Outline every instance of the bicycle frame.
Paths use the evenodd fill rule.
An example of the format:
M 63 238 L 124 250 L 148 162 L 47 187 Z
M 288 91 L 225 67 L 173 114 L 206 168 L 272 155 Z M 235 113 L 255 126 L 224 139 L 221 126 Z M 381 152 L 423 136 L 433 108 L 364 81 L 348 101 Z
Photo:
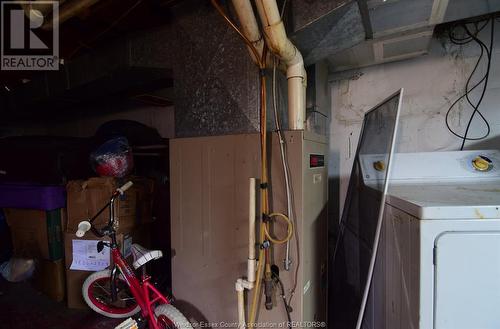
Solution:
M 112 291 L 115 291 L 113 283 L 117 273 L 115 269 L 119 269 L 128 285 L 131 292 L 141 309 L 141 314 L 143 318 L 148 319 L 150 329 L 161 329 L 157 324 L 153 307 L 157 302 L 170 304 L 170 302 L 162 293 L 158 291 L 150 281 L 151 277 L 144 275 L 139 279 L 123 257 L 115 243 L 111 248 L 112 259 L 115 265 L 112 271 L 113 278 L 112 279 Z
M 111 273 L 111 297 L 114 302 L 117 298 L 116 293 L 116 281 L 119 270 L 122 274 L 134 298 L 141 309 L 141 314 L 143 318 L 148 320 L 150 329 L 162 329 L 158 326 L 154 311 L 154 305 L 158 303 L 170 304 L 170 300 L 167 298 L 158 290 L 154 286 L 150 281 L 151 277 L 143 273 L 139 279 L 124 258 L 118 247 L 116 239 L 116 233 L 113 226 L 115 221 L 114 207 L 115 199 L 121 195 L 127 189 L 131 186 L 130 182 L 114 192 L 108 204 L 101 209 L 89 222 L 91 223 L 109 206 L 109 222 L 104 232 L 92 226 L 91 227 L 92 231 L 98 236 L 102 236 L 107 235 L 111 237 L 110 249 L 114 266 Z M 113 310 L 107 310 L 109 313 Z

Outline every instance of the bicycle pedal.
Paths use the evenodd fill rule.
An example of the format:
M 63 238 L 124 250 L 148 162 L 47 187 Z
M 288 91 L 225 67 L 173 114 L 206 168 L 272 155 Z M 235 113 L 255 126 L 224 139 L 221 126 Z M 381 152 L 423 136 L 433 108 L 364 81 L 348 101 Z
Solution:
M 146 329 L 147 327 L 147 321 L 141 317 L 135 319 L 137 323 L 138 327 L 138 329 Z
M 138 323 L 133 319 L 132 318 L 128 318 L 123 322 L 114 328 L 117 329 L 139 329 Z

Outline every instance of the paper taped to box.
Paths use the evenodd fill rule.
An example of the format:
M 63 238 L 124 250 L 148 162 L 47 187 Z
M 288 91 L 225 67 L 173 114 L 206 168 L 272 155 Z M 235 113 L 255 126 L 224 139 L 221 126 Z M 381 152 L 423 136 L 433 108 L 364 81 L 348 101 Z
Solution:
M 105 269 L 110 266 L 110 252 L 109 248 L 105 248 L 100 252 L 97 251 L 97 244 L 100 240 L 72 240 L 72 251 L 73 259 L 70 268 L 72 270 L 95 271 L 99 271 Z

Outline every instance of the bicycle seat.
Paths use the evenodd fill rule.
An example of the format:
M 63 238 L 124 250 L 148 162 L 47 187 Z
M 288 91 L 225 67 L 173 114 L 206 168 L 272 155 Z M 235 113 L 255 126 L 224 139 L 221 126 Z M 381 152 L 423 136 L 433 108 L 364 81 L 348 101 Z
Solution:
M 162 257 L 162 251 L 160 250 L 149 250 L 143 247 L 138 244 L 132 244 L 132 248 L 131 248 L 133 256 L 133 266 L 136 270 L 148 262 L 152 260 L 156 260 Z

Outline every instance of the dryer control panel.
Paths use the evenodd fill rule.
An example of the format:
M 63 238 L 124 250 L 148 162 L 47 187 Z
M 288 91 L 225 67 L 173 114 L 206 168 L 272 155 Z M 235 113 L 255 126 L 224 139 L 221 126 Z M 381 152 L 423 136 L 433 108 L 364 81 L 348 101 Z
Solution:
M 410 182 L 435 182 L 460 181 L 472 179 L 500 179 L 500 150 L 475 150 L 472 151 L 430 152 L 414 153 L 395 153 L 392 159 L 392 168 L 389 176 L 391 181 L 401 183 Z M 362 154 L 360 157 L 361 168 L 363 173 L 364 180 L 368 183 L 385 179 L 387 168 L 387 155 L 375 154 Z

